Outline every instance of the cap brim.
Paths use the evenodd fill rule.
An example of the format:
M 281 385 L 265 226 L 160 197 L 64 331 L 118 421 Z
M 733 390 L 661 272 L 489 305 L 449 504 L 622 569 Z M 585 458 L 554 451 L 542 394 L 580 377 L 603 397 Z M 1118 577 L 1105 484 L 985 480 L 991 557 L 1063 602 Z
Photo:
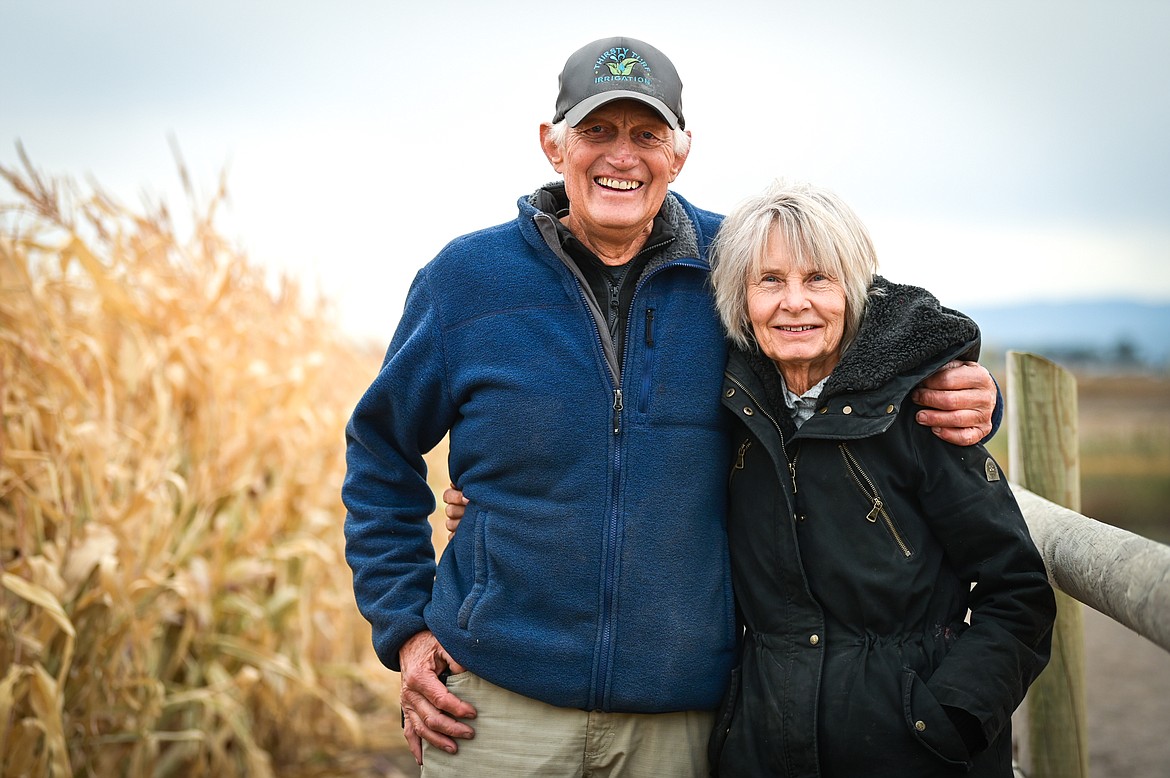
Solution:
M 654 109 L 670 126 L 674 131 L 679 129 L 678 117 L 660 100 L 651 96 L 638 92 L 623 90 L 609 90 L 586 98 L 565 113 L 565 118 L 570 127 L 575 127 L 594 110 L 601 106 L 617 100 L 628 99 L 640 102 Z

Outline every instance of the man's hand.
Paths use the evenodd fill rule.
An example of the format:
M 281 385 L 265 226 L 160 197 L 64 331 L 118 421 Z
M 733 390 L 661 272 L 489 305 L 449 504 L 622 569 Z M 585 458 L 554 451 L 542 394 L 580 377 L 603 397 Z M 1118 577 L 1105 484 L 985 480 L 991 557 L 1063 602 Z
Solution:
M 976 362 L 951 361 L 927 378 L 912 393 L 912 400 L 928 408 L 917 413 L 916 422 L 932 428 L 935 435 L 952 444 L 967 446 L 978 443 L 992 431 L 992 419 L 998 392 L 990 373 Z
M 470 502 L 452 482 L 450 487 L 444 491 L 442 497 L 445 504 L 445 527 L 449 530 L 448 541 L 453 537 L 465 512 L 465 506 Z
M 401 684 L 400 704 L 403 715 L 404 734 L 417 764 L 422 765 L 422 740 L 451 753 L 456 753 L 458 748 L 453 738 L 471 739 L 475 730 L 457 719 L 475 718 L 475 708 L 449 692 L 438 674 L 446 670 L 456 673 L 465 671 L 441 646 L 430 631 L 422 631 L 409 638 L 400 650 Z

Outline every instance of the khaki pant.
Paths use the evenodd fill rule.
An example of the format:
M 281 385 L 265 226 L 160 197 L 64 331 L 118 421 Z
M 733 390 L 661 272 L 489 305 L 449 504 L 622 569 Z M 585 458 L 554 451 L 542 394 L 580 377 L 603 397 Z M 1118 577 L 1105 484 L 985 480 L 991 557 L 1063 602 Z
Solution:
M 472 740 L 457 740 L 458 753 L 452 755 L 424 743 L 422 778 L 445 778 L 453 776 L 588 778 L 702 778 L 708 775 L 706 747 L 713 720 L 713 712 L 696 711 L 656 714 L 603 713 L 556 707 L 504 690 L 469 672 L 450 676 L 447 685 L 452 693 L 475 706 L 478 717 L 467 721 L 477 732 Z

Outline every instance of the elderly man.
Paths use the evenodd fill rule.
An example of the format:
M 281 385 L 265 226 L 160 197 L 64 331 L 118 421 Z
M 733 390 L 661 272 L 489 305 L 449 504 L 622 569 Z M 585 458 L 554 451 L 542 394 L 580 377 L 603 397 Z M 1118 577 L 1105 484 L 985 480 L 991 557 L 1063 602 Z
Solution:
M 706 774 L 705 748 L 714 708 L 728 682 L 736 641 L 725 532 L 726 472 L 730 455 L 719 401 L 726 345 L 709 293 L 706 252 L 722 218 L 667 190 L 684 166 L 691 140 L 682 115 L 681 83 L 672 63 L 657 49 L 627 37 L 591 42 L 567 59 L 552 123 L 540 125 L 542 150 L 563 179 L 519 200 L 516 220 L 456 239 L 418 273 L 380 373 L 359 402 L 347 428 L 346 548 L 359 608 L 372 624 L 375 649 L 385 665 L 402 673 L 404 726 L 413 753 L 428 774 L 575 776 L 594 774 L 697 776 Z M 956 442 L 974 442 L 989 432 L 996 391 L 985 369 L 968 365 L 935 376 L 928 404 L 955 409 L 922 419 Z M 471 500 L 461 527 L 436 568 L 427 517 L 434 507 L 422 455 L 450 433 L 449 474 Z

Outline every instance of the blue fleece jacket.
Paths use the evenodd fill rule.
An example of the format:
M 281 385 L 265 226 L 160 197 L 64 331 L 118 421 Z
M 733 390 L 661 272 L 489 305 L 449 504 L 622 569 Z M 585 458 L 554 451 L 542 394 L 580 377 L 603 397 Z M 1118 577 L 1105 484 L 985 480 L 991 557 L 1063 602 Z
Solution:
M 385 665 L 398 670 L 398 652 L 405 639 L 428 627 L 458 663 L 499 686 L 561 707 L 650 713 L 715 707 L 725 686 L 734 647 L 734 623 L 725 531 L 726 466 L 730 456 L 719 403 L 726 346 L 707 284 L 706 251 L 721 218 L 670 194 L 667 203 L 678 239 L 673 254 L 649 265 L 633 298 L 623 363 L 618 370 L 574 271 L 545 240 L 550 218 L 521 197 L 517 220 L 456 239 L 418 273 L 379 375 L 360 400 L 347 427 L 346 548 L 359 608 L 372 625 L 375 648 Z M 471 501 L 462 524 L 436 569 L 427 517 L 434 507 L 422 456 L 450 432 L 449 473 Z

